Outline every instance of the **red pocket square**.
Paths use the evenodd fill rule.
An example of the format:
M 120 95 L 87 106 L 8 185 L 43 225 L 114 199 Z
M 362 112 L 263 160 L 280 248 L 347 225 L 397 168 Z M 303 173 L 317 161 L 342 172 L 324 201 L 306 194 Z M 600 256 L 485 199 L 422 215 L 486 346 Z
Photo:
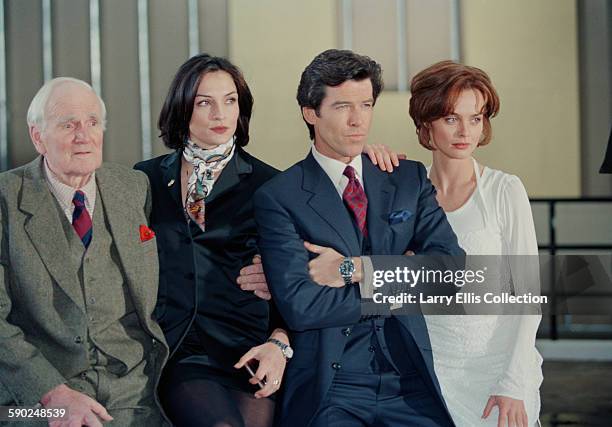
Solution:
M 155 238 L 155 233 L 147 226 L 143 224 L 141 224 L 139 229 L 140 233 L 140 238 L 141 242 L 145 242 L 151 240 L 154 236 Z

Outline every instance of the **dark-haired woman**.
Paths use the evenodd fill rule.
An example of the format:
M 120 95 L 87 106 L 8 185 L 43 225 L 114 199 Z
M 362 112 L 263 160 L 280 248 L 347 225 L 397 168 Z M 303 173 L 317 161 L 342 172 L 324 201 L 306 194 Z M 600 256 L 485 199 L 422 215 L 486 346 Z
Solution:
M 277 173 L 275 169 L 250 155 L 242 148 L 249 142 L 249 124 L 253 103 L 252 95 L 239 69 L 225 59 L 202 54 L 191 58 L 180 67 L 169 89 L 158 123 L 164 143 L 173 153 L 139 163 L 135 167 L 148 175 L 153 192 L 151 225 L 157 237 L 160 265 L 159 295 L 155 314 L 171 349 L 171 357 L 165 369 L 159 389 L 160 399 L 169 418 L 178 426 L 271 426 L 275 404 L 270 396 L 280 388 L 287 358 L 291 352 L 287 335 L 277 314 L 266 290 L 244 291 L 236 283 L 242 269 L 253 262 L 257 264 L 256 229 L 251 198 L 256 189 Z M 365 149 L 383 171 L 398 163 L 397 157 L 383 145 Z M 256 375 L 251 378 L 244 366 L 247 361 Z
M 243 148 L 249 141 L 249 122 L 254 101 L 240 70 L 227 60 L 202 54 L 190 59 L 180 67 L 170 87 L 158 124 L 165 145 L 175 152 L 139 163 L 135 167 L 148 175 L 153 191 L 151 225 L 157 237 L 160 265 L 159 295 L 155 313 L 171 349 L 171 357 L 164 371 L 159 391 L 164 410 L 176 426 L 270 426 L 273 418 L 274 402 L 268 397 L 280 388 L 286 361 L 288 338 L 268 301 L 241 289 L 235 282 L 242 268 L 250 264 L 257 253 L 256 234 L 251 197 L 257 188 L 276 173 L 275 169 L 248 154 Z M 254 360 L 251 366 L 258 380 L 265 385 L 262 389 L 241 365 L 234 367 L 241 360 Z

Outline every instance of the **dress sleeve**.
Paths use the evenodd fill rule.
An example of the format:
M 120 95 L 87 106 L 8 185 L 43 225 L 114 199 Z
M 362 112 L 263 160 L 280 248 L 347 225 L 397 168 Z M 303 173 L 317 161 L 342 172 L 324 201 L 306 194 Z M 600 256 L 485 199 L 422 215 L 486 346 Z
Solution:
M 538 248 L 535 230 L 530 204 L 526 190 L 519 178 L 513 175 L 508 175 L 502 183 L 500 187 L 500 198 L 499 202 L 500 216 L 500 225 L 502 230 L 504 242 L 504 250 L 505 254 L 514 255 L 538 255 Z M 521 278 L 517 275 L 516 279 Z
M 539 292 L 539 275 L 538 248 L 533 219 L 528 197 L 522 182 L 516 176 L 508 175 L 500 187 L 498 210 L 503 243 L 503 254 L 508 256 L 512 293 L 516 295 Z M 494 387 L 491 394 L 511 397 L 516 399 L 525 400 L 527 390 L 533 387 L 539 388 L 542 380 L 541 365 L 542 359 L 535 347 L 536 334 L 541 320 L 541 314 L 522 314 L 501 316 L 501 323 L 511 330 L 508 334 L 516 345 L 509 347 L 510 354 L 507 367 Z

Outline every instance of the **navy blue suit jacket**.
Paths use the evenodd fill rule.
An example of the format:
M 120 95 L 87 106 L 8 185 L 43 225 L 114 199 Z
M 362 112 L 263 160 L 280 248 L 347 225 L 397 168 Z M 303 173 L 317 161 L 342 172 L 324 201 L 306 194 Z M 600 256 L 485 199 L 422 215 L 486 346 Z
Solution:
M 303 241 L 333 248 L 346 256 L 361 256 L 360 244 L 350 216 L 330 179 L 310 153 L 307 158 L 270 180 L 257 191 L 254 198 L 255 216 L 259 233 L 259 246 L 269 286 L 274 299 L 291 332 L 291 344 L 295 351 L 294 358 L 289 362 L 285 376 L 285 388 L 280 409 L 280 425 L 306 426 L 320 405 L 332 382 L 335 371 L 332 365 L 341 359 L 348 338 L 342 332 L 343 328 L 357 323 L 361 318 L 360 293 L 358 285 L 336 288 L 318 285 L 310 279 L 308 272 L 309 253 L 304 248 Z M 427 178 L 426 170 L 422 164 L 414 161 L 401 161 L 399 167 L 391 174 L 381 171 L 364 157 L 362 174 L 368 199 L 367 223 L 373 255 L 401 255 L 410 249 L 420 254 L 464 255 L 453 232 L 435 198 L 435 189 Z M 431 346 L 424 319 L 421 315 L 397 316 L 403 326 L 401 333 L 406 341 L 411 342 L 410 334 L 419 348 L 409 345 L 414 360 L 420 360 L 419 352 L 425 362 L 420 368 L 429 382 L 432 391 L 442 399 L 439 385 L 434 373 Z M 389 221 L 390 213 L 408 210 L 412 215 L 402 221 Z

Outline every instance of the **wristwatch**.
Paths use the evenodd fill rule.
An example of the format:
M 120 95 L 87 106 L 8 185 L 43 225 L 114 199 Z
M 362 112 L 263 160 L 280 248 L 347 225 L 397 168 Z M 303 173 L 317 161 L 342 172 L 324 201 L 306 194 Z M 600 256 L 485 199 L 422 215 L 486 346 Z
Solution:
M 284 343 L 279 340 L 273 338 L 269 338 L 266 342 L 268 342 L 274 344 L 280 348 L 282 352 L 282 353 L 286 360 L 290 360 L 293 356 L 294 352 L 292 348 L 287 344 Z
M 352 278 L 355 271 L 355 266 L 353 261 L 350 257 L 346 257 L 340 264 L 339 268 L 339 272 L 344 281 L 347 286 L 352 284 L 353 282 Z

